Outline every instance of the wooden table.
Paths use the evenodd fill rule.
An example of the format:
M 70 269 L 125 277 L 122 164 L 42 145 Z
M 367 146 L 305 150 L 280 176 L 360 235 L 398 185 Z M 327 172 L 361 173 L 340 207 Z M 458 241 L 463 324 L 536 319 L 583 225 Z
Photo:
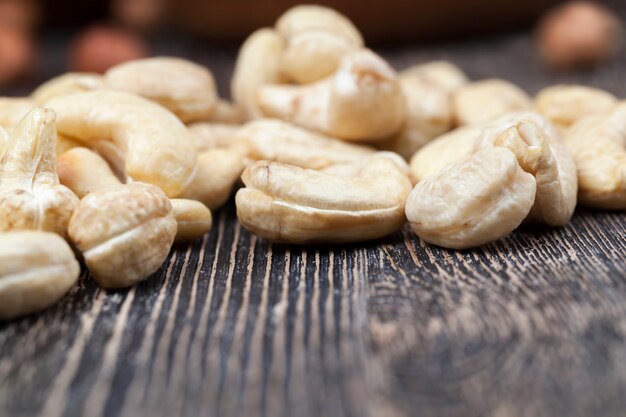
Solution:
M 5 416 L 322 416 L 626 416 L 626 213 L 579 210 L 569 225 L 562 228 L 524 228 L 499 241 L 474 250 L 450 251 L 423 244 L 406 228 L 385 239 L 369 243 L 331 247 L 273 245 L 250 234 L 237 223 L 232 202 L 215 214 L 215 227 L 206 238 L 175 248 L 162 269 L 147 281 L 127 291 L 102 292 L 86 274 L 63 302 L 42 314 L 0 325 L 0 415 Z M 528 33 L 499 38 L 425 47 L 409 46 L 381 49 L 398 68 L 435 58 L 447 58 L 461 65 L 473 79 L 500 76 L 514 81 L 533 93 L 540 87 L 557 82 L 584 82 L 626 96 L 626 55 L 595 70 L 564 75 L 547 73 L 540 65 Z M 187 55 L 213 68 L 224 93 L 236 49 L 210 48 L 201 43 L 163 42 L 157 52 Z M 46 49 L 52 64 L 57 55 L 52 44 Z

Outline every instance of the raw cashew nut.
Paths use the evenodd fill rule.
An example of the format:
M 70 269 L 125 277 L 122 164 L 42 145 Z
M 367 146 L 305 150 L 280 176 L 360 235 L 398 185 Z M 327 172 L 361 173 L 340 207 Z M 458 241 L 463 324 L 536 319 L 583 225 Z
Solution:
M 11 136 L 0 158 L 0 232 L 14 230 L 38 230 L 54 232 L 62 236 L 67 236 L 68 222 L 78 202 L 77 198 L 67 187 L 60 185 L 56 170 L 56 144 L 55 115 L 52 110 L 41 108 L 34 108 L 10 132 Z
M 230 196 L 234 187 L 245 167 L 245 159 L 242 151 L 234 148 L 214 148 L 201 152 L 198 156 L 197 169 L 196 174 L 189 186 L 181 196 L 181 198 L 199 201 L 210 209 L 216 209 L 224 204 Z
M 176 242 L 187 241 L 194 239 L 210 231 L 212 224 L 212 218 L 211 211 L 205 205 L 198 201 L 183 199 L 172 199 L 171 202 L 173 209 L 173 214 L 177 223 L 177 231 L 175 239 Z
M 87 266 L 96 281 L 104 288 L 121 288 L 131 286 L 148 277 L 163 264 L 173 243 L 177 230 L 177 225 L 169 198 L 156 186 L 139 182 L 121 185 L 105 161 L 96 154 L 85 148 L 74 148 L 59 157 L 58 171 L 62 181 L 82 198 L 70 221 L 69 228 L 69 236 L 84 257 Z
M 281 36 L 273 30 L 265 28 L 256 31 L 244 42 L 239 51 L 233 76 L 231 82 L 231 90 L 234 101 L 243 111 L 247 118 L 255 118 L 263 116 L 258 107 L 256 97 L 258 88 L 266 84 L 281 83 L 283 79 L 280 69 L 280 58 L 284 48 L 284 42 Z
M 57 112 L 57 126 L 60 133 L 78 141 L 105 154 L 118 169 L 122 168 L 126 175 L 134 180 L 150 183 L 159 186 L 169 197 L 176 197 L 184 191 L 194 176 L 196 164 L 196 153 L 193 141 L 187 129 L 176 116 L 157 104 L 133 94 L 109 91 L 94 91 L 53 98 L 47 105 Z
M 523 90 L 511 83 L 503 80 L 494 79 L 469 83 L 457 89 L 453 94 L 453 109 L 457 126 L 472 124 L 478 124 L 483 123 L 503 114 L 516 111 L 526 110 L 531 107 L 531 99 Z
M 108 89 L 133 93 L 156 102 L 162 105 L 175 114 L 184 122 L 189 122 L 209 119 L 217 103 L 217 96 L 214 78 L 207 68 L 184 59 L 169 57 L 156 57 L 136 60 L 123 63 L 113 67 L 104 74 L 104 87 Z
M 452 129 L 452 112 L 449 92 L 443 88 L 427 81 L 417 71 L 407 73 L 401 73 L 399 78 L 407 103 L 406 120 L 401 132 L 387 140 L 376 143 L 379 148 L 396 152 L 408 160 L 420 148 L 434 138 Z
M 564 142 L 571 151 L 575 160 L 577 169 L 579 189 L 578 195 L 580 203 L 592 207 L 611 209 L 626 209 L 626 102 L 622 102 L 612 111 L 603 115 L 592 115 L 581 119 L 572 125 L 566 132 L 564 136 Z
M 269 85 L 260 87 L 257 98 L 259 106 L 266 115 L 285 119 L 298 125 L 346 140 L 360 141 L 367 140 L 381 140 L 394 134 L 401 128 L 405 118 L 405 99 L 394 70 L 383 60 L 372 52 L 364 49 L 350 54 L 344 58 L 338 71 L 332 76 L 317 82 L 303 86 Z
M 85 73 L 71 72 L 53 78 L 42 84 L 31 93 L 31 97 L 37 104 L 43 104 L 55 97 L 81 92 L 86 92 L 102 88 L 103 78 L 100 74 L 90 73 Z
M 444 61 L 433 61 L 427 63 L 416 65 L 404 70 L 400 73 L 400 77 L 414 78 L 418 78 L 427 83 L 438 87 L 450 93 L 451 93 L 469 82 L 468 78 L 460 68 L 450 62 Z
M 361 170 L 356 177 L 347 178 L 275 162 L 261 161 L 249 166 L 241 176 L 246 187 L 239 190 L 236 196 L 237 214 L 244 227 L 271 241 L 292 243 L 325 242 L 336 243 L 368 240 L 382 237 L 400 228 L 404 222 L 404 205 L 411 186 L 404 167 L 400 167 L 397 160 L 389 158 L 384 155 L 373 157 Z
M 301 84 L 314 82 L 329 76 L 337 70 L 343 57 L 349 53 L 363 47 L 364 43 L 361 35 L 357 29 L 346 17 L 334 10 L 326 7 L 314 5 L 300 5 L 290 9 L 279 18 L 276 24 L 276 30 L 286 41 L 286 47 L 281 59 L 281 70 L 286 78 Z
M 595 88 L 577 85 L 556 85 L 541 90 L 536 96 L 534 105 L 537 111 L 548 119 L 559 129 L 564 130 L 578 120 L 588 115 L 605 113 L 614 108 L 617 104 L 617 98 L 613 95 L 603 90 Z
M 202 151 L 215 148 L 231 147 L 235 142 L 235 138 L 240 127 L 236 125 L 217 123 L 197 122 L 188 126 L 190 134 L 194 140 L 197 150 Z
M 31 110 L 36 107 L 36 103 L 31 98 L 25 97 L 4 97 L 0 99 L 0 127 L 9 128 L 19 122 Z
M 77 281 L 80 271 L 80 267 L 69 245 L 60 237 L 56 234 L 38 231 L 20 231 L 0 234 L 0 320 L 7 320 L 40 311 L 58 302 L 70 289 Z
M 320 170 L 336 169 L 338 167 L 342 167 L 359 165 L 375 154 L 375 149 L 365 146 L 348 143 L 303 129 L 282 121 L 269 119 L 262 119 L 249 122 L 238 131 L 236 138 L 237 143 L 247 150 L 247 156 L 253 160 L 263 160 L 274 161 L 309 169 Z
M 543 116 L 530 112 L 521 112 L 504 115 L 483 126 L 471 126 L 460 128 L 436 139 L 417 152 L 411 162 L 411 168 L 414 179 L 419 182 L 438 174 L 449 165 L 483 149 L 498 146 L 507 148 L 519 156 L 521 163 L 526 171 L 532 173 L 536 181 L 536 201 L 528 219 L 542 222 L 554 226 L 567 224 L 575 208 L 577 183 L 573 158 L 561 140 L 555 128 Z M 523 165 L 522 153 L 531 154 L 537 165 L 531 168 Z
M 441 172 L 418 183 L 409 196 L 406 205 L 406 215 L 414 232 L 425 241 L 447 248 L 462 249 L 477 246 L 501 238 L 517 228 L 530 212 L 535 199 L 536 184 L 533 175 L 524 171 L 512 151 L 499 147 L 485 149 L 464 158 L 449 166 Z

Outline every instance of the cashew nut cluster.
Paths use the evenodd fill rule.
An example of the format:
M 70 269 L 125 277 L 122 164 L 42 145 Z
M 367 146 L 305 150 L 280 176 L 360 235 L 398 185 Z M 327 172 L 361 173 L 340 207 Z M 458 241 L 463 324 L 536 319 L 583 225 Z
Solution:
M 10 130 L 10 137 L 0 156 L 0 232 L 15 230 L 38 230 L 54 232 L 62 236 L 67 236 L 67 229 L 70 218 L 78 202 L 78 198 L 66 187 L 60 184 L 56 169 L 56 145 L 55 112 L 49 109 L 34 108 L 21 121 Z
M 59 236 L 53 233 L 38 231 L 14 231 L 16 232 L 0 233 L 0 321 L 10 319 L 40 311 L 58 302 L 70 289 L 78 279 L 80 271 L 80 267 L 69 245 Z
M 583 118 L 573 124 L 564 134 L 564 142 L 573 154 L 577 169 L 579 189 L 578 194 L 580 203 L 591 207 L 626 210 L 626 102 L 621 102 L 611 111 L 601 115 L 591 115 Z
M 389 158 L 384 153 L 372 157 L 354 177 L 344 177 L 276 162 L 260 161 L 248 167 L 241 176 L 246 187 L 239 190 L 236 196 L 237 215 L 242 224 L 251 231 L 271 241 L 303 244 L 314 242 L 336 243 L 361 241 L 383 237 L 400 228 L 405 221 L 404 206 L 411 184 L 408 178 L 406 166 L 401 166 L 396 158 Z
M 529 112 L 507 114 L 480 129 L 474 126 L 465 127 L 436 139 L 417 153 L 411 163 L 417 168 L 422 160 L 428 168 L 413 174 L 418 183 L 409 197 L 406 207 L 407 218 L 416 234 L 425 240 L 446 247 L 460 249 L 476 246 L 500 238 L 511 232 L 525 219 L 542 222 L 552 226 L 565 225 L 572 216 L 576 203 L 577 178 L 573 158 L 561 140 L 555 128 L 540 115 Z M 436 159 L 443 160 L 434 164 L 426 162 Z

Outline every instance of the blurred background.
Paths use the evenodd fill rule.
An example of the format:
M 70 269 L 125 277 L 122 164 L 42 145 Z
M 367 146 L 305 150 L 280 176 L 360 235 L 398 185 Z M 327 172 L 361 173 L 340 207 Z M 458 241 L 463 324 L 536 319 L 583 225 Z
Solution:
M 186 0 L 0 0 L 0 95 L 27 95 L 35 86 L 53 76 L 69 71 L 101 72 L 120 62 L 145 56 L 166 54 L 191 58 L 210 67 L 213 60 L 234 61 L 238 45 L 256 28 L 272 25 L 280 14 L 299 2 L 284 0 L 249 1 L 245 0 L 214 1 Z M 554 0 L 517 0 L 513 1 L 491 0 L 407 0 L 391 1 L 328 0 L 316 2 L 330 6 L 347 15 L 364 34 L 369 46 L 391 49 L 407 45 L 426 48 L 430 45 L 489 38 L 496 33 L 511 33 L 535 29 L 535 33 L 547 44 L 550 40 L 538 27 L 555 8 L 563 7 L 563 2 Z M 572 37 L 582 32 L 588 36 L 607 37 L 606 32 L 615 28 L 587 23 L 584 17 L 571 18 L 552 32 L 576 32 L 565 37 Z M 626 0 L 608 0 L 595 3 L 621 21 L 626 13 Z M 227 85 L 229 66 L 220 65 L 216 77 L 222 89 Z M 617 48 L 615 35 L 610 41 L 611 46 L 598 61 L 610 58 Z M 579 66 L 560 63 L 544 62 L 547 67 L 560 70 Z M 563 49 L 562 42 L 555 47 Z

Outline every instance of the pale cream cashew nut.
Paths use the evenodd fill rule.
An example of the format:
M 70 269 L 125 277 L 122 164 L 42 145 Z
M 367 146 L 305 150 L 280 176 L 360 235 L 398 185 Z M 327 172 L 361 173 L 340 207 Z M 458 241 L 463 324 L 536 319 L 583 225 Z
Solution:
M 103 77 L 99 74 L 91 73 L 69 72 L 53 78 L 42 84 L 31 93 L 31 97 L 37 104 L 43 104 L 55 97 L 81 92 L 86 92 L 102 88 L 103 84 Z
M 191 136 L 185 125 L 173 114 L 161 106 L 141 97 L 128 93 L 109 91 L 95 91 L 62 96 L 53 99 L 46 104 L 57 112 L 57 128 L 60 133 L 104 154 L 115 167 L 134 180 L 150 183 L 160 187 L 169 197 L 176 197 L 184 191 L 195 175 L 197 153 Z

